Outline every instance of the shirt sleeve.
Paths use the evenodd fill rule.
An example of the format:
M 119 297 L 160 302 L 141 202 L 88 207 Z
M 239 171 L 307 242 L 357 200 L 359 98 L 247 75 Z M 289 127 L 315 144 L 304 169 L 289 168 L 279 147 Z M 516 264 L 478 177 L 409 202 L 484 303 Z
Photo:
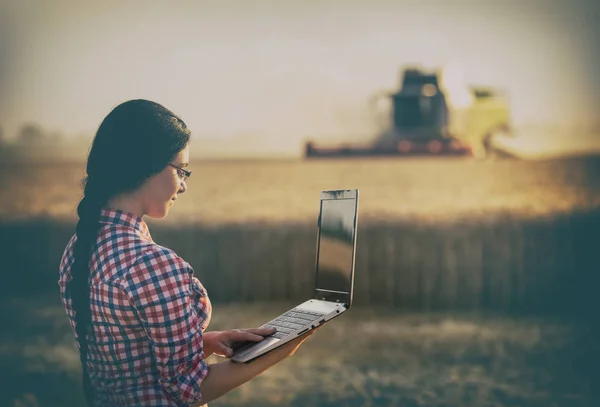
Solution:
M 195 284 L 191 267 L 171 250 L 160 247 L 154 247 L 139 258 L 132 267 L 129 274 L 128 295 L 130 302 L 137 312 L 148 337 L 160 376 L 159 380 L 160 384 L 179 406 L 187 406 L 201 399 L 200 385 L 208 373 L 209 367 L 204 358 L 202 332 L 203 316 L 194 305 L 193 294 Z

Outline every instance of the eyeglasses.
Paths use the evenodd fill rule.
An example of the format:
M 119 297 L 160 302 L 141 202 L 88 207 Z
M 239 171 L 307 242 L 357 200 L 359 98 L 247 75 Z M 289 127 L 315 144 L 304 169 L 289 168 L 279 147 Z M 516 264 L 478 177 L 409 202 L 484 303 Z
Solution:
M 173 164 L 169 163 L 169 165 L 177 169 L 177 173 L 179 177 L 179 178 L 183 180 L 188 178 L 191 176 L 192 172 L 184 169 L 180 167 Z

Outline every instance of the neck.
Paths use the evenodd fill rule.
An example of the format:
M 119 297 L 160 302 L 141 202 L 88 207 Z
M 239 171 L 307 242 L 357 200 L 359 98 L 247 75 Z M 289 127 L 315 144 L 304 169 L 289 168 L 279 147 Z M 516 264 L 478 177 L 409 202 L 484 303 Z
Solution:
M 124 194 L 112 198 L 108 201 L 106 206 L 108 209 L 119 210 L 129 213 L 137 217 L 143 217 L 144 215 L 143 205 L 140 200 L 140 199 L 130 194 Z

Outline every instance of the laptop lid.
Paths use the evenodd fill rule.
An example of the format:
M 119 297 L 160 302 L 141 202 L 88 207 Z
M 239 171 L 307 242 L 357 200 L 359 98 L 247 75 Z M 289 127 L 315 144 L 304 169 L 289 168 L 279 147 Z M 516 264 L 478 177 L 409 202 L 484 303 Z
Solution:
M 323 300 L 342 303 L 349 307 L 352 301 L 353 293 L 355 255 L 356 247 L 356 242 L 358 199 L 358 189 L 338 190 L 322 191 L 320 198 L 320 209 L 318 221 L 317 238 L 315 291 L 313 298 Z

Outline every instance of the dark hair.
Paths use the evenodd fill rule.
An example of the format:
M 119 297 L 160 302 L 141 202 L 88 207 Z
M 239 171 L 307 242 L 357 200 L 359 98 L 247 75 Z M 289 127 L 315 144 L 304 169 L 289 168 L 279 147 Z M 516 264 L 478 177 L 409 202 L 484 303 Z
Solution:
M 82 179 L 83 196 L 77 208 L 78 218 L 76 229 L 77 238 L 74 245 L 74 262 L 71 269 L 72 278 L 68 286 L 75 315 L 75 327 L 83 373 L 83 388 L 88 404 L 92 405 L 93 391 L 86 363 L 88 352 L 87 336 L 91 323 L 90 296 L 90 273 L 89 266 L 100 228 L 99 222 L 101 210 L 110 198 L 126 192 L 132 192 L 144 183 L 147 179 L 163 170 L 169 163 L 189 142 L 190 132 L 182 119 L 160 104 L 145 100 L 131 100 L 116 106 L 103 120 L 96 133 L 88 157 L 86 169 L 87 175 Z

